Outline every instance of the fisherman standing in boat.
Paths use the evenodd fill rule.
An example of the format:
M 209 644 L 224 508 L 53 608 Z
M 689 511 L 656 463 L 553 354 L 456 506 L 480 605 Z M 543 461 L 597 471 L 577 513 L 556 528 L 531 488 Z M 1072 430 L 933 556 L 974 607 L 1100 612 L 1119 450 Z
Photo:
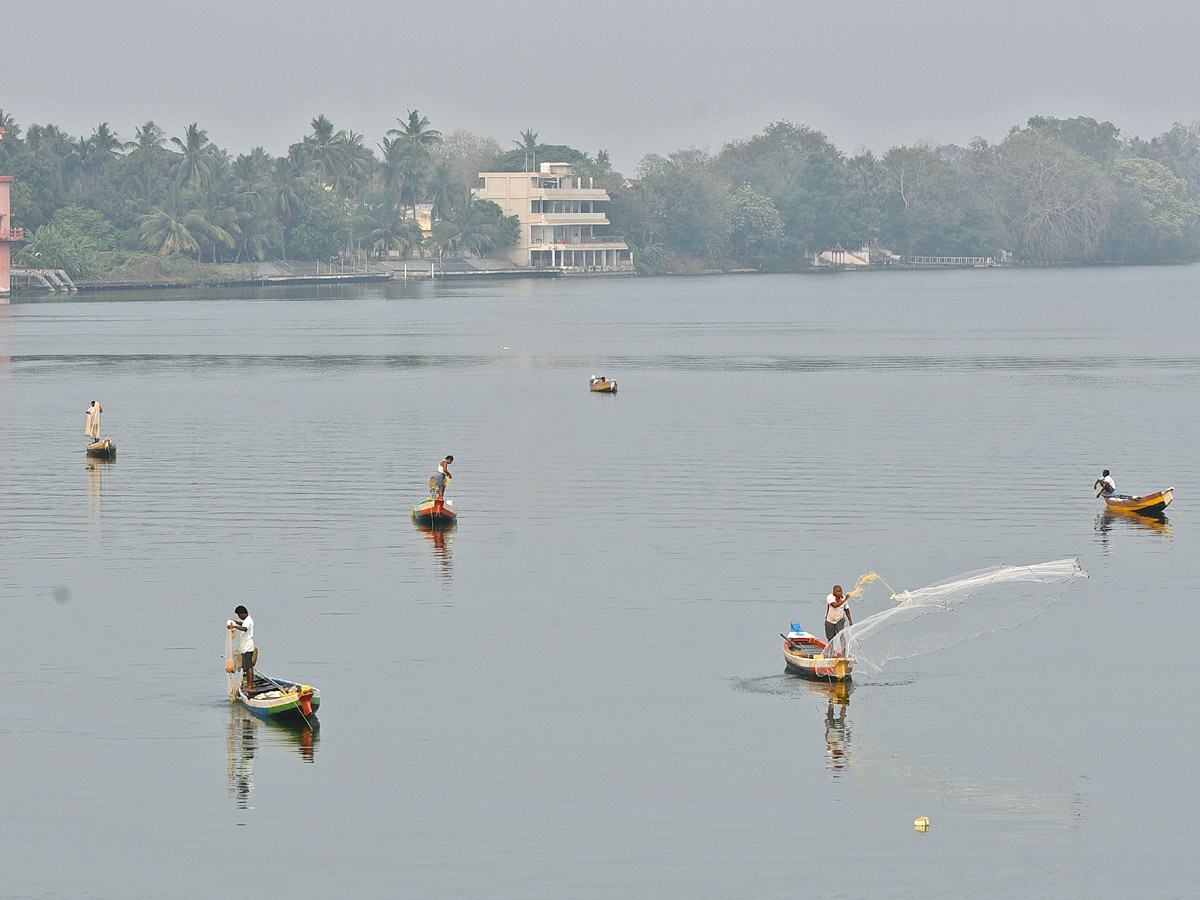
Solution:
M 1097 492 L 1097 496 L 1110 496 L 1115 493 L 1115 481 L 1111 476 L 1109 470 L 1104 469 L 1101 478 L 1094 483 L 1094 491 Z
M 100 440 L 100 417 L 102 410 L 101 406 L 96 400 L 92 400 L 90 406 L 86 411 L 86 427 L 85 432 L 89 443 L 94 443 Z
M 254 681 L 254 659 L 256 652 L 253 633 L 254 625 L 246 607 L 239 605 L 235 610 L 236 622 L 231 620 L 227 625 L 230 629 L 242 632 L 239 652 L 241 656 L 241 667 L 245 672 L 245 683 L 247 694 L 253 689 Z
M 835 585 L 826 599 L 827 609 L 825 623 L 825 630 L 828 649 L 837 635 L 843 631 L 847 624 L 852 624 L 852 619 L 847 605 L 849 598 L 844 594 L 841 585 Z M 844 634 L 841 640 L 842 655 L 845 655 L 846 644 Z
M 454 456 L 448 455 L 439 465 L 437 471 L 433 477 L 433 484 L 432 486 L 438 497 L 444 497 L 445 490 L 448 482 L 452 477 L 448 470 L 449 465 L 453 462 Z

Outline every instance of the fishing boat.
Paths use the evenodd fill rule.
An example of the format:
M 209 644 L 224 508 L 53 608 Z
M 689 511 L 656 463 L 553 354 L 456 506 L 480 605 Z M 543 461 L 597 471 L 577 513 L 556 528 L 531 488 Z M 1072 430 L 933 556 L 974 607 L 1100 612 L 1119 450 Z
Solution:
M 268 677 L 254 669 L 254 684 L 247 687 L 237 664 L 238 660 L 235 654 L 233 630 L 229 629 L 227 638 L 225 671 L 227 676 L 230 701 L 237 702 L 258 718 L 273 722 L 295 721 L 311 725 L 310 720 L 320 705 L 320 691 L 312 686 Z
M 311 719 L 320 705 L 320 691 L 312 686 L 266 677 L 256 672 L 254 686 L 250 689 L 239 683 L 235 700 L 258 718 L 273 722 L 284 722 L 288 721 L 307 722 Z
M 457 519 L 457 513 L 452 499 L 431 495 L 419 504 L 412 508 L 412 518 L 418 525 L 441 526 L 447 526 L 455 523 Z
M 805 631 L 798 625 L 793 623 L 791 632 L 786 635 L 781 634 L 785 641 L 784 656 L 788 671 L 815 680 L 835 682 L 851 681 L 854 657 L 827 656 L 827 643 Z
M 1113 494 L 1104 496 L 1104 500 L 1108 509 L 1114 512 L 1123 513 L 1130 513 L 1145 516 L 1159 516 L 1171 502 L 1173 497 L 1173 487 L 1162 491 L 1143 496 L 1133 496 L 1121 494 Z
M 115 459 L 116 447 L 114 443 L 108 438 L 104 438 L 87 445 L 86 450 L 87 456 L 100 459 Z
M 617 382 L 608 380 L 605 376 L 599 376 L 593 375 L 590 380 L 589 385 L 590 391 L 602 393 L 617 393 Z

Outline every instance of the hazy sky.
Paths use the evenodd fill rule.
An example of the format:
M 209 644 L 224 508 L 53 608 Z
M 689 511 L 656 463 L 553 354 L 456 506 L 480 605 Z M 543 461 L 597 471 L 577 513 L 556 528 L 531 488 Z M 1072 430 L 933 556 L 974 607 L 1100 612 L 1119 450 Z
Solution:
M 565 143 L 590 153 L 607 148 L 616 169 L 632 175 L 641 156 L 695 146 L 713 149 L 784 119 L 822 131 L 846 152 L 929 140 L 966 145 L 975 135 L 996 141 L 1031 115 L 1090 116 L 1115 123 L 1125 136 L 1149 137 L 1200 117 L 1200 68 L 1194 42 L 1200 30 L 1200 4 L 1190 0 L 1061 0 L 982 3 L 960 0 L 867 0 L 855 3 L 588 0 L 532 4 L 486 0 L 425 1 L 206 0 L 202 2 L 41 0 L 3 4 L 4 51 L 0 61 L 0 107 L 23 125 L 53 123 L 78 136 L 105 120 L 126 140 L 148 118 L 175 136 L 195 120 L 217 144 L 237 154 L 260 144 L 276 155 L 307 132 L 311 118 L 323 112 L 338 126 L 361 132 L 372 146 L 413 107 L 444 132 L 463 128 L 510 145 L 528 127 L 546 143 Z

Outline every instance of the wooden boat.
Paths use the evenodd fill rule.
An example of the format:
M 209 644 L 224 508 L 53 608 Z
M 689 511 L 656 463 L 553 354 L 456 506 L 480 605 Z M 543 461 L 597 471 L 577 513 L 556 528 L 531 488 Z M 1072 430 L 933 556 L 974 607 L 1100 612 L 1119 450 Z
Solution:
M 452 499 L 432 495 L 412 508 L 412 518 L 418 525 L 447 526 L 456 522 L 457 513 Z
M 589 385 L 590 391 L 604 393 L 617 393 L 617 382 L 608 380 L 605 376 L 594 376 L 590 380 Z
M 794 625 L 792 631 L 787 635 L 780 635 L 785 639 L 784 656 L 788 671 L 815 680 L 834 682 L 842 682 L 851 680 L 854 661 L 854 657 L 826 657 L 827 643 Z
M 254 687 L 248 691 L 244 684 L 238 684 L 235 699 L 252 714 L 263 720 L 284 722 L 291 721 L 308 722 L 320 706 L 320 691 L 313 686 L 260 676 L 256 671 Z
M 115 459 L 116 447 L 110 439 L 104 438 L 87 445 L 86 450 L 87 456 L 102 459 Z
M 1173 497 L 1173 487 L 1163 491 L 1143 496 L 1132 496 L 1120 494 L 1105 495 L 1104 500 L 1109 510 L 1121 513 L 1131 513 L 1144 516 L 1159 516 L 1171 502 Z

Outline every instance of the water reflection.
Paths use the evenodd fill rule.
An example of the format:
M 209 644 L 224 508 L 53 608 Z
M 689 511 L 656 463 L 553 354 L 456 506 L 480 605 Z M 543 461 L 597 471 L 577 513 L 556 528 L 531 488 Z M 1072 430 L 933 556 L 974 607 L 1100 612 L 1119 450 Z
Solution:
M 445 577 L 449 577 L 451 573 L 452 556 L 450 547 L 452 535 L 456 528 L 456 523 L 446 526 L 418 525 L 415 526 L 432 546 L 432 552 L 435 560 L 439 567 L 439 574 Z
M 1095 530 L 1099 534 L 1101 544 L 1107 548 L 1109 537 L 1115 529 L 1124 529 L 1157 532 L 1166 540 L 1172 539 L 1172 528 L 1169 520 L 1165 515 L 1147 516 L 1131 512 L 1123 513 L 1107 509 L 1097 514 L 1095 522 Z
M 98 524 L 102 510 L 101 505 L 103 482 L 105 475 L 109 467 L 115 465 L 115 460 L 104 460 L 88 458 L 87 462 L 89 523 Z
M 797 683 L 826 700 L 825 726 L 826 756 L 826 768 L 836 773 L 845 768 L 850 763 L 851 733 L 848 712 L 850 697 L 854 689 L 853 682 L 824 682 L 804 680 L 797 677 Z
M 261 745 L 268 747 L 283 747 L 294 752 L 306 763 L 314 763 L 319 731 L 303 724 L 293 725 L 262 722 L 238 704 L 231 704 L 227 738 L 227 770 L 230 784 L 229 791 L 239 809 L 252 809 L 250 801 L 254 791 L 254 773 L 255 759 Z

